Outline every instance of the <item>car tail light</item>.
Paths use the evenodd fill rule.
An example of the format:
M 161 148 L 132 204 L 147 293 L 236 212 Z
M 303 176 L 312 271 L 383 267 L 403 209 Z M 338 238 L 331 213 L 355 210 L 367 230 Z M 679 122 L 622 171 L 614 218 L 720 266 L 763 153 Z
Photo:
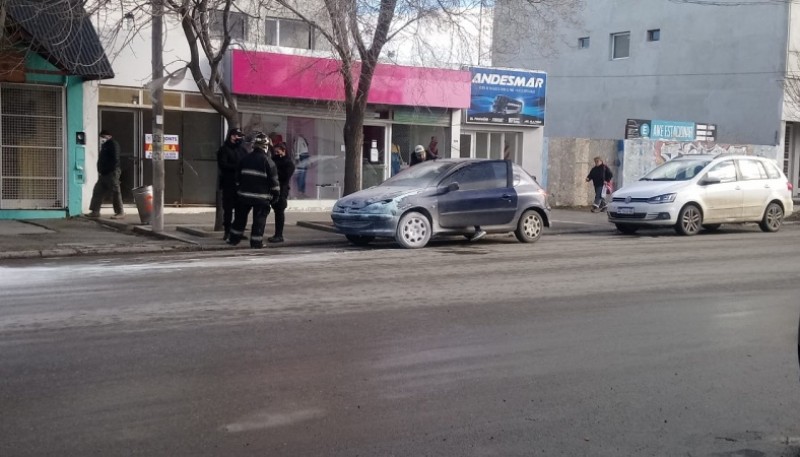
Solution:
M 789 181 L 787 181 L 787 188 L 789 191 L 793 191 L 793 186 L 791 182 Z

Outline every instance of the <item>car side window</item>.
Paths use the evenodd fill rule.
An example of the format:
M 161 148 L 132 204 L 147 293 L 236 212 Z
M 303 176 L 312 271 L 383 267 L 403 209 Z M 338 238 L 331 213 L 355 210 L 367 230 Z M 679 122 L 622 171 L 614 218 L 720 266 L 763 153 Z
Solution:
M 739 169 L 743 180 L 752 180 L 767 179 L 767 173 L 760 161 L 748 159 L 738 159 Z
M 709 170 L 706 176 L 712 179 L 719 179 L 721 183 L 732 182 L 737 180 L 735 164 L 730 160 L 726 160 L 715 165 Z
M 480 190 L 496 188 L 507 187 L 507 166 L 505 162 L 481 162 L 472 164 L 458 170 L 443 182 L 444 186 L 457 181 L 460 190 Z
M 776 164 L 772 162 L 767 162 L 765 163 L 761 163 L 765 166 L 769 179 L 777 179 L 781 178 L 781 173 Z

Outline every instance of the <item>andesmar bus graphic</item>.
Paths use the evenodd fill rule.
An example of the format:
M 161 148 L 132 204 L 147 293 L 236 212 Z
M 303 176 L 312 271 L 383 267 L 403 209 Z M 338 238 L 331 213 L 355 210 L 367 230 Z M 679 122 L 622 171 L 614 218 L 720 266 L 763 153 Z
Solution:
M 546 73 L 534 71 L 515 69 L 504 69 L 477 67 L 470 67 L 472 77 L 471 90 L 471 104 L 467 112 L 466 122 L 471 123 L 494 124 L 508 124 L 538 126 L 544 125 L 545 109 Z

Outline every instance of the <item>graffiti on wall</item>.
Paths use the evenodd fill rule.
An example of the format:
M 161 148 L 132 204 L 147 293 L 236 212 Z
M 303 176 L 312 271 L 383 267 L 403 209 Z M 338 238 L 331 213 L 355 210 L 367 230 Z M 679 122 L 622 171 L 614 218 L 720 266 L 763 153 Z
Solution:
M 731 145 L 700 141 L 687 142 L 669 141 L 656 141 L 654 147 L 655 164 L 660 165 L 680 155 L 703 154 L 716 154 L 727 153 L 749 155 L 753 154 L 752 146 L 748 145 Z

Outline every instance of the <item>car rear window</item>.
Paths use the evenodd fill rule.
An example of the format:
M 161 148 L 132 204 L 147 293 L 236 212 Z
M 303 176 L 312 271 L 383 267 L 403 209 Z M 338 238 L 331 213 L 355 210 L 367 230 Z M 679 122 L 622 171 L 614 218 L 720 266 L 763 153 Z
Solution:
M 770 179 L 777 179 L 781 178 L 781 172 L 776 164 L 770 161 L 767 161 L 762 163 L 765 166 L 767 174 Z

